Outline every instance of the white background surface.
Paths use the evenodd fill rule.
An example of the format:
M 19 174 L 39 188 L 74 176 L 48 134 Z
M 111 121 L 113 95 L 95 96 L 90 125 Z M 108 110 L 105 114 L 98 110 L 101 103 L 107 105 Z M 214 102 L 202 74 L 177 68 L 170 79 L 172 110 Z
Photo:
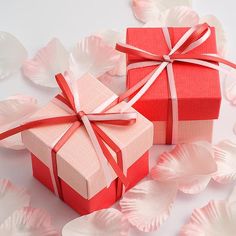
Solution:
M 121 31 L 130 26 L 138 26 L 139 24 L 133 16 L 128 0 L 88 0 L 84 1 L 80 0 L 42 0 L 38 1 L 26 0 L 16 1 L 18 0 L 0 0 L 0 31 L 6 31 L 11 33 L 17 37 L 23 44 L 29 52 L 29 57 L 33 56 L 38 49 L 43 46 L 53 37 L 57 37 L 69 48 L 85 36 L 101 30 L 109 29 L 113 29 Z M 44 208 L 52 215 L 54 225 L 59 229 L 68 221 L 78 216 L 77 214 L 53 195 L 43 186 L 32 177 L 30 159 L 27 151 L 8 151 L 0 149 L 0 178 L 8 178 L 16 184 L 26 188 L 32 196 L 32 206 Z M 157 235 L 168 236 L 177 235 L 181 226 L 185 223 L 194 208 L 204 206 L 212 199 L 225 199 L 231 191 L 233 185 L 221 185 L 211 182 L 206 191 L 200 194 L 192 196 L 179 193 L 173 210 L 170 218 L 164 224 L 158 232 L 154 232 L 149 234 L 145 234 L 132 230 L 131 235 Z M 228 38 L 228 48 L 230 52 L 227 57 L 236 61 L 236 43 L 235 23 L 236 19 L 235 10 L 236 5 L 235 0 L 193 0 L 194 4 L 194 8 L 200 15 L 213 14 L 217 16 L 223 24 Z M 39 88 L 23 78 L 20 73 L 18 73 L 5 80 L 0 81 L 0 99 L 3 99 L 10 95 L 18 93 L 23 93 L 37 97 L 41 104 L 45 103 L 58 92 L 51 89 Z M 236 122 L 236 108 L 229 105 L 230 104 L 223 99 L 220 119 L 215 123 L 214 134 L 214 143 L 227 138 L 235 141 L 236 139 L 232 131 L 234 123 Z M 159 153 L 169 147 L 155 147 L 151 150 L 152 162 L 156 159 Z

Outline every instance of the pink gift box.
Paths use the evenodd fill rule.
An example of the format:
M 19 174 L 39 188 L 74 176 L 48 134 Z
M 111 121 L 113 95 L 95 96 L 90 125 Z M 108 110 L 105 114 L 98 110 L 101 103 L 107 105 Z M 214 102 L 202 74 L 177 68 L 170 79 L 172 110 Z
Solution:
M 106 183 L 103 171 L 98 160 L 98 158 L 90 139 L 84 127 L 80 126 L 76 131 L 57 153 L 57 166 L 59 178 L 82 197 L 89 200 L 106 188 Z M 126 175 L 128 169 L 142 157 L 152 145 L 153 141 L 153 124 L 138 112 L 136 121 L 133 125 L 125 126 L 120 126 L 105 124 L 97 124 L 111 139 L 120 149 L 122 153 L 124 174 Z M 68 129 L 72 123 L 35 128 L 22 132 L 22 138 L 25 145 L 40 161 L 45 166 L 52 170 L 51 151 L 57 141 Z M 79 89 L 81 109 L 87 113 L 91 112 L 108 99 L 116 97 L 114 93 L 90 75 L 86 75 L 79 80 Z M 58 106 L 54 103 L 50 102 L 36 113 L 33 118 L 44 117 L 60 116 L 69 115 L 66 111 Z M 112 108 L 109 112 L 117 112 L 124 103 L 121 103 Z M 114 180 L 118 177 L 112 169 L 112 176 Z M 109 148 L 115 160 L 117 155 Z M 135 111 L 132 107 L 128 111 Z

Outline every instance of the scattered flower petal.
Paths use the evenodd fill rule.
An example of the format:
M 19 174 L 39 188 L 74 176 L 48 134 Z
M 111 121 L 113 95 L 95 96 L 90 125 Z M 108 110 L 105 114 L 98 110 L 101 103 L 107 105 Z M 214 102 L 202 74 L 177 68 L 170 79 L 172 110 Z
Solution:
M 132 0 L 131 2 L 131 6 L 135 17 L 140 21 L 144 23 L 145 23 L 156 18 L 159 18 L 160 12 L 155 2 L 155 0 Z
M 225 75 L 224 78 L 224 82 L 223 86 L 224 88 L 223 93 L 224 91 L 224 96 L 232 105 L 236 105 L 236 82 L 234 77 L 233 76 Z M 232 69 L 231 71 L 233 72 Z
M 51 224 L 51 220 L 48 214 L 44 211 L 40 209 L 36 209 L 27 207 L 16 211 L 9 218 L 4 221 L 4 223 L 0 225 L 0 235 L 12 235 L 33 236 L 59 236 L 58 232 L 53 228 Z
M 9 180 L 1 179 L 0 180 L 0 225 L 6 219 L 15 211 L 23 207 L 29 206 L 30 202 L 30 197 L 26 192 L 25 190 L 17 188 L 17 187 L 12 184 Z M 0 235 L 9 235 L 7 234 L 1 234 L 0 232 Z
M 22 70 L 24 75 L 34 83 L 42 86 L 51 87 L 57 87 L 57 85 L 54 76 L 59 73 L 63 73 L 68 69 L 69 65 L 69 54 L 61 43 L 58 39 L 54 38 L 43 48 L 39 50 L 35 57 L 31 60 L 26 61 L 23 66 Z
M 110 46 L 115 49 L 116 45 L 116 43 L 121 42 L 125 43 L 125 33 L 112 30 L 108 30 L 97 34 L 98 36 L 102 38 L 104 42 Z M 122 76 L 126 74 L 126 55 L 123 53 L 121 53 L 118 51 L 115 52 L 119 55 L 119 58 L 117 62 L 115 68 L 108 72 L 112 75 Z
M 217 42 L 218 54 L 222 56 L 225 56 L 227 49 L 226 50 L 227 42 L 227 41 L 225 33 L 222 25 L 220 21 L 213 15 L 208 15 L 201 17 L 201 18 L 199 23 L 203 23 L 206 22 L 211 26 L 215 27 L 216 31 L 216 38 Z
M 131 6 L 134 14 L 136 18 L 140 21 L 144 23 L 155 20 L 159 18 L 162 12 L 170 8 L 172 8 L 178 6 L 187 6 L 191 7 L 193 1 L 189 0 L 174 0 L 170 1 L 162 0 L 132 0 L 131 2 Z
M 192 5 L 192 0 L 174 0 L 170 1 L 162 0 L 154 0 L 154 1 L 156 4 L 159 10 L 160 9 L 162 11 L 178 6 L 186 6 L 191 7 Z
M 90 36 L 79 42 L 72 52 L 72 56 L 70 62 L 70 69 L 77 79 L 84 74 L 89 73 L 96 77 L 98 77 L 109 71 L 110 71 L 114 68 L 120 57 L 116 50 L 104 42 L 101 37 L 95 36 Z
M 163 18 L 161 17 L 160 16 L 157 20 L 156 18 L 149 21 L 142 26 L 145 28 L 156 28 L 165 26 L 165 22 L 163 22 Z
M 28 117 L 32 115 L 37 109 L 38 108 L 36 99 L 32 97 L 23 95 L 15 95 L 17 96 L 12 96 L 8 98 L 5 100 L 0 101 L 0 130 L 4 131 L 17 125 L 18 125 L 24 120 Z M 0 141 L 0 146 L 3 147 L 17 150 L 24 149 L 24 146 L 21 140 L 21 136 L 20 134 L 16 134 L 16 135 Z
M 208 184 L 211 179 L 212 175 L 216 172 L 217 168 L 214 159 L 214 154 L 210 144 L 203 142 L 197 142 L 199 143 L 179 144 L 171 151 L 163 153 L 158 159 L 155 167 L 151 170 L 151 174 L 154 179 L 165 183 L 168 182 L 174 182 L 178 183 L 179 190 L 185 193 L 191 194 L 195 194 L 200 192 L 204 190 Z
M 162 13 L 161 18 L 162 26 L 181 27 L 191 27 L 199 23 L 199 17 L 197 13 L 189 7 L 183 6 L 179 6 L 177 7 L 176 7 L 168 9 Z
M 227 201 L 211 201 L 204 207 L 200 209 L 195 209 L 188 223 L 182 227 L 180 235 L 183 236 L 197 236 L 201 235 L 218 236 L 224 235 L 225 236 L 231 236 L 236 235 L 236 226 L 235 228 L 236 220 L 236 215 Z
M 170 8 L 164 11 L 160 14 L 159 18 L 154 18 L 149 21 L 145 24 L 144 23 L 144 27 L 165 27 L 163 26 L 172 27 L 191 27 L 199 23 L 199 17 L 198 13 L 193 10 L 192 8 L 185 6 L 179 6 L 171 8 Z
M 115 67 L 110 71 L 108 73 L 114 76 L 125 76 L 126 74 L 126 54 L 122 53 L 123 54 L 119 53 L 120 55 Z
M 175 200 L 177 191 L 177 185 L 174 183 L 162 183 L 155 181 L 151 180 L 147 180 L 138 184 L 133 188 L 126 193 L 120 203 L 121 208 L 125 218 L 134 226 L 141 231 L 148 232 L 154 231 L 158 229 L 164 222 L 168 217 L 172 208 L 174 200 Z
M 232 212 L 232 214 L 236 215 L 236 185 L 233 189 L 233 190 L 227 200 L 230 205 L 230 208 Z
M 110 74 L 111 73 L 107 73 L 97 79 L 100 81 L 115 93 L 115 94 L 120 95 L 126 91 L 126 86 L 125 79 L 127 78 L 123 77 L 115 77 Z
M 226 140 L 219 143 L 219 144 L 215 146 L 215 159 L 217 166 L 217 172 L 214 177 L 213 177 L 215 181 L 226 184 L 236 180 L 236 144 L 228 140 Z
M 102 38 L 102 40 L 110 46 L 114 48 L 116 47 L 116 43 L 119 42 L 125 42 L 125 34 L 124 32 L 120 32 L 113 30 L 106 30 L 96 34 L 98 37 Z
M 228 198 L 228 202 L 231 203 L 236 202 L 236 185 L 233 189 L 233 190 Z
M 20 68 L 27 57 L 27 52 L 26 50 L 20 42 L 12 35 L 6 32 L 0 32 L 0 50 L 1 54 L 0 65 L 0 79 L 7 77 L 16 71 Z
M 110 209 L 106 209 L 95 212 L 78 218 L 72 221 L 65 225 L 62 231 L 62 235 L 65 236 L 83 236 L 85 235 L 90 236 L 88 235 L 95 236 L 93 235 L 102 236 L 124 236 L 128 235 L 129 227 L 128 222 L 122 218 L 122 213 L 119 211 L 113 208 L 108 208 Z

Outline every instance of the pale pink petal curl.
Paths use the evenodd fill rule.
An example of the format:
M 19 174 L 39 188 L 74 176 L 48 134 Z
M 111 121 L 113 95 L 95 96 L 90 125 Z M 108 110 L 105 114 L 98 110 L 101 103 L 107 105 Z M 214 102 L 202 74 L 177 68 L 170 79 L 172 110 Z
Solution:
M 188 223 L 182 227 L 180 234 L 182 236 L 198 236 L 202 235 L 211 236 L 231 236 L 236 235 L 236 226 L 235 228 L 236 220 L 236 214 L 227 201 L 211 201 L 204 207 L 199 209 L 195 209 Z
M 12 213 L 21 208 L 29 206 L 30 202 L 30 196 L 26 193 L 27 192 L 23 189 L 18 188 L 12 184 L 9 180 L 4 179 L 0 179 L 0 225 L 9 217 L 13 214 Z M 0 233 L 0 235 L 5 235 L 3 234 Z
M 221 142 L 215 146 L 215 160 L 217 164 L 217 172 L 214 177 L 214 180 L 220 183 L 221 183 L 225 184 L 230 183 L 236 180 L 236 144 L 228 140 L 221 141 Z
M 198 143 L 178 144 L 172 151 L 163 153 L 159 158 L 155 167 L 151 170 L 151 174 L 153 178 L 164 183 L 169 182 L 176 182 L 180 191 L 190 194 L 195 194 L 200 192 L 204 190 L 215 173 L 217 169 L 216 164 L 214 160 L 214 155 L 213 150 L 210 144 L 203 142 Z
M 0 225 L 0 235 L 12 235 L 43 236 L 59 236 L 59 233 L 52 227 L 51 223 L 51 219 L 49 215 L 44 210 L 27 207 L 21 209 L 16 211 Z
M 2 132 L 15 127 L 19 125 L 25 120 L 29 117 L 38 109 L 37 100 L 34 98 L 29 96 L 23 95 L 16 95 L 8 98 L 4 100 L 0 101 L 0 132 Z M 24 149 L 24 146 L 21 139 L 21 135 L 20 134 L 16 134 L 16 135 L 10 137 L 6 139 L 0 141 L 0 146 L 3 147 L 17 150 Z
M 105 73 L 114 69 L 119 59 L 119 55 L 115 49 L 104 42 L 101 37 L 95 36 L 91 36 L 85 38 L 79 42 L 72 52 L 72 56 L 70 62 L 70 71 L 74 74 L 76 78 L 78 78 L 87 73 L 89 73 L 96 77 L 103 75 Z
M 169 1 L 163 0 L 132 0 L 131 2 L 131 6 L 134 14 L 136 18 L 140 21 L 144 23 L 146 23 L 150 21 L 155 21 L 159 19 L 160 19 L 162 13 L 166 10 L 174 7 L 181 6 L 189 6 L 189 8 L 192 4 L 192 0 L 173 0 Z
M 2 79 L 9 76 L 20 68 L 27 57 L 27 52 L 26 50 L 20 42 L 12 35 L 6 32 L 0 32 L 0 51 L 1 55 L 0 62 L 0 79 Z
M 189 7 L 183 6 L 179 6 L 177 7 L 171 8 L 162 13 L 161 19 L 162 23 L 163 26 L 178 27 L 191 27 L 199 23 L 199 15 L 193 10 Z
M 110 209 L 106 209 L 95 212 L 78 218 L 71 221 L 64 226 L 62 232 L 62 236 L 70 236 L 74 235 L 79 236 L 85 236 L 83 235 L 92 236 L 96 235 L 99 236 L 126 236 L 128 235 L 129 227 L 128 222 L 124 220 L 121 212 L 113 208 L 108 208 Z
M 58 39 L 54 38 L 44 47 L 38 51 L 34 58 L 25 62 L 22 68 L 22 71 L 26 78 L 30 79 L 35 84 L 47 87 L 57 87 L 55 79 L 55 74 L 64 73 L 68 69 L 69 63 L 69 54 L 61 43 Z
M 174 183 L 161 183 L 157 181 L 152 180 L 148 180 L 138 184 L 133 188 L 126 193 L 120 203 L 121 208 L 125 218 L 134 226 L 139 230 L 145 232 L 149 232 L 157 230 L 165 221 L 169 216 L 176 196 L 177 190 L 177 185 Z
M 124 32 L 119 32 L 112 30 L 107 30 L 96 34 L 100 37 L 101 37 L 104 42 L 105 43 L 115 49 L 116 45 L 116 43 L 120 42 L 125 43 L 126 39 L 125 34 Z M 123 53 L 121 53 L 118 51 L 115 52 L 118 54 L 118 60 L 114 68 L 110 71 L 109 70 L 109 74 L 116 76 L 122 76 L 126 74 L 126 55 Z

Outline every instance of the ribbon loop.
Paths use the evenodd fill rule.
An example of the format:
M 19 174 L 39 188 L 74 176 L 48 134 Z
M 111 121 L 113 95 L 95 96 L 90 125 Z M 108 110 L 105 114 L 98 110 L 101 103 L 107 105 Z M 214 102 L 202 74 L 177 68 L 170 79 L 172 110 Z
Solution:
M 69 86 L 64 77 L 62 74 L 57 74 L 55 77 L 58 84 L 60 88 L 68 103 L 67 103 L 74 112 L 76 112 L 75 101 L 74 102 L 74 97 L 71 91 Z

